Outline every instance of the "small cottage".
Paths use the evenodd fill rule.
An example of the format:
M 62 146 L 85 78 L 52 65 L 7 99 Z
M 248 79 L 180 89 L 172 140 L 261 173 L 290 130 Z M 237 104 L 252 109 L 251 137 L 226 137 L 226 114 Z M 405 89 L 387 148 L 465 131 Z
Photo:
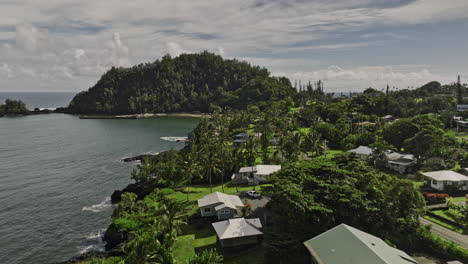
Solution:
M 197 201 L 199 206 L 202 217 L 211 217 L 216 216 L 220 220 L 229 219 L 240 215 L 240 210 L 244 205 L 238 196 L 234 195 L 230 195 L 219 192 L 214 192 L 202 198 Z
M 239 172 L 233 174 L 231 178 L 233 184 L 244 184 L 255 185 L 266 182 L 268 180 L 268 176 L 281 169 L 281 165 L 258 165 L 250 167 L 244 167 L 240 168 Z
M 386 166 L 388 168 L 392 170 L 396 171 L 400 173 L 406 173 L 410 171 L 415 164 L 416 164 L 417 160 L 413 154 L 403 153 L 396 152 L 391 150 L 386 150 L 385 154 L 388 160 Z M 374 149 L 367 146 L 359 146 L 358 148 L 347 151 L 356 154 L 360 159 L 365 160 L 372 154 Z
M 446 190 L 448 186 L 452 186 L 457 188 L 461 190 L 468 190 L 468 177 L 462 174 L 453 171 L 444 170 L 442 171 L 426 172 L 421 174 L 428 179 L 430 186 L 435 189 L 442 191 Z
M 217 240 L 218 244 L 224 252 L 227 250 L 240 249 L 244 249 L 259 244 L 262 240 L 263 233 L 261 232 L 262 224 L 258 218 L 251 219 L 239 218 L 231 219 L 214 223 L 212 225 L 216 232 L 217 236 Z

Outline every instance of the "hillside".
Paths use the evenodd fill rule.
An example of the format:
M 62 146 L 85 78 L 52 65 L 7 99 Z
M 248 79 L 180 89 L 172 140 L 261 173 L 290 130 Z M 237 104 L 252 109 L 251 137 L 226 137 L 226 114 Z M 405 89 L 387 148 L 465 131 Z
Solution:
M 103 75 L 96 85 L 88 90 L 77 94 L 73 99 L 68 108 L 68 113 L 79 114 L 120 114 L 186 112 L 198 111 L 203 112 L 208 112 L 219 107 L 230 107 L 236 109 L 244 109 L 250 104 L 261 105 L 270 100 L 282 99 L 289 96 L 293 96 L 296 92 L 287 78 L 271 77 L 267 69 L 236 60 L 227 60 L 215 54 L 205 52 L 197 54 L 184 54 L 174 58 L 167 55 L 152 63 L 142 64 L 128 68 L 113 68 Z

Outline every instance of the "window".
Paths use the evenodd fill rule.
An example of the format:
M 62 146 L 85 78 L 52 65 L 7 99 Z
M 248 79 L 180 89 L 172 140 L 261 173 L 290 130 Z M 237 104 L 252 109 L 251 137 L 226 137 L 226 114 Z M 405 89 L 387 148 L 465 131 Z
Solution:
M 211 212 L 211 208 L 204 208 L 204 212 L 206 213 L 210 213 Z
M 432 184 L 437 185 L 437 181 L 436 180 L 432 180 Z
M 229 214 L 230 212 L 230 210 L 221 210 L 220 212 L 223 214 Z

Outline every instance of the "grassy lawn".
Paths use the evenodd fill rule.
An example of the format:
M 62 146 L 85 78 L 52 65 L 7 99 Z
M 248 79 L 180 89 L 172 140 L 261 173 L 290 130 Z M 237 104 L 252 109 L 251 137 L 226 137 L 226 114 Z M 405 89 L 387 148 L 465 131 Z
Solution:
M 325 157 L 329 157 L 331 158 L 340 154 L 344 153 L 344 151 L 342 150 L 329 150 L 325 151 L 324 155 Z
M 189 200 L 187 201 L 187 194 L 180 192 L 175 192 L 167 196 L 180 201 L 187 202 L 187 205 L 188 214 L 191 215 L 197 212 L 198 208 L 197 204 L 197 200 L 211 193 L 212 193 L 210 187 L 206 185 L 196 185 L 189 188 L 191 192 L 189 195 Z M 237 187 L 229 182 L 229 183 L 224 184 L 224 193 L 229 194 L 235 194 L 244 191 L 251 190 L 255 190 L 261 193 L 261 186 L 271 186 L 270 184 L 266 184 L 254 186 L 245 186 L 241 185 Z M 223 192 L 222 185 L 213 185 L 213 192 Z
M 242 255 L 233 257 L 225 257 L 224 259 L 224 263 L 227 264 L 237 264 L 264 263 L 264 250 L 263 246 L 259 246 L 254 249 L 251 250 Z
M 177 262 L 183 264 L 188 263 L 188 260 L 195 255 L 196 252 L 202 251 L 206 249 L 211 249 L 216 248 L 216 234 L 214 230 L 211 225 L 207 225 L 200 229 L 190 226 L 186 226 L 183 231 L 182 235 L 178 237 L 173 249 L 173 254 Z
M 448 215 L 446 210 L 436 210 L 431 212 L 433 213 L 448 220 L 449 221 L 451 221 L 456 222 L 456 220 L 452 218 L 449 214 Z
M 455 198 L 450 198 L 450 201 L 455 202 L 462 202 L 467 201 L 465 197 L 453 197 Z
M 178 238 L 174 246 L 173 254 L 178 263 L 187 263 L 190 258 L 194 256 L 196 252 L 202 251 L 208 249 L 216 248 L 216 235 L 214 230 L 211 225 L 207 224 L 201 228 L 197 228 L 191 225 L 185 226 L 182 233 Z M 246 252 L 244 255 L 228 258 L 223 262 L 232 264 L 239 263 L 263 263 L 263 247 L 259 247 L 251 251 Z M 210 187 L 205 185 L 201 186 L 194 186 L 190 188 L 191 191 L 196 193 L 190 193 L 188 204 L 189 214 L 197 212 L 198 208 L 196 201 L 206 195 L 211 193 Z M 237 188 L 230 183 L 224 184 L 224 193 L 231 194 L 235 194 L 242 191 L 255 189 L 260 192 L 262 186 L 270 186 L 269 184 L 265 184 L 256 186 L 240 186 Z M 187 201 L 187 195 L 181 192 L 176 192 L 167 196 L 182 201 Z M 213 192 L 217 191 L 222 192 L 222 186 L 218 185 L 213 187 Z
M 463 230 L 454 226 L 451 225 L 445 222 L 443 222 L 430 216 L 429 216 L 425 215 L 427 216 L 422 217 L 430 221 L 445 227 L 456 232 L 463 233 Z
M 178 237 L 173 249 L 173 254 L 177 263 L 185 264 L 192 257 L 197 253 L 208 249 L 216 249 L 216 234 L 211 225 L 207 225 L 202 228 L 196 228 L 193 226 L 186 226 L 183 231 L 182 235 Z M 224 259 L 224 263 L 229 264 L 262 263 L 263 263 L 264 255 L 264 250 L 262 246 L 256 248 L 246 252 L 239 256 L 231 257 L 227 257 Z

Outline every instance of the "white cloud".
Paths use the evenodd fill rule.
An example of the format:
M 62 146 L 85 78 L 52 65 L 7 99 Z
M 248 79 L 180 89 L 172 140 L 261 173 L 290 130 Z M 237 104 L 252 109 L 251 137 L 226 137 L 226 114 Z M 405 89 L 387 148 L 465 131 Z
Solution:
M 343 68 L 339 66 L 333 65 L 324 69 L 320 69 L 315 71 L 302 72 L 278 73 L 276 74 L 288 76 L 292 80 L 299 80 L 304 83 L 310 80 L 315 81 L 320 80 L 324 81 L 328 92 L 336 92 L 345 90 L 360 91 L 368 87 L 372 87 L 378 89 L 383 89 L 387 84 L 393 87 L 401 88 L 414 87 L 418 87 L 435 80 L 449 82 L 451 79 L 433 73 L 423 65 L 408 65 L 386 66 L 371 66 L 348 68 Z
M 8 66 L 8 75 L 5 67 L 0 69 L 0 73 L 10 79 L 37 78 L 42 81 L 73 80 L 82 80 L 82 90 L 86 88 L 90 79 L 96 79 L 111 66 L 127 66 L 156 59 L 167 53 L 176 56 L 180 54 L 208 50 L 228 57 L 252 57 L 262 65 L 273 67 L 272 72 L 300 72 L 311 74 L 311 69 L 317 69 L 317 61 L 322 60 L 321 65 L 340 64 L 336 61 L 326 63 L 327 57 L 292 59 L 283 58 L 290 53 L 362 49 L 370 46 L 385 45 L 380 39 L 384 37 L 402 41 L 407 38 L 395 33 L 377 33 L 361 34 L 363 30 L 379 26 L 394 26 L 464 19 L 468 17 L 468 6 L 465 0 L 416 0 L 404 5 L 387 8 L 388 0 L 318 0 L 314 1 L 206 0 L 189 1 L 185 0 L 143 0 L 130 2 L 105 0 L 100 1 L 90 0 L 75 1 L 65 0 L 45 0 L 39 1 L 17 0 L 0 3 L 0 62 Z M 334 70 L 327 76 L 349 76 L 362 76 L 366 70 L 370 76 L 373 69 L 357 66 L 367 64 L 357 58 L 348 69 Z M 358 41 L 332 40 L 344 32 L 358 32 L 363 37 Z M 394 76 L 385 70 L 380 70 L 382 78 L 407 79 L 394 70 Z M 423 76 L 422 69 L 414 71 L 413 79 Z M 275 60 L 270 57 L 280 54 L 284 56 Z M 362 78 L 361 87 L 370 78 Z M 350 65 L 347 60 L 343 65 Z M 383 60 L 380 64 L 388 64 Z M 348 70 L 353 69 L 354 75 Z
M 184 53 L 192 53 L 188 51 L 183 49 L 178 43 L 172 42 L 167 42 L 166 45 L 166 52 L 172 56 L 174 57 Z

